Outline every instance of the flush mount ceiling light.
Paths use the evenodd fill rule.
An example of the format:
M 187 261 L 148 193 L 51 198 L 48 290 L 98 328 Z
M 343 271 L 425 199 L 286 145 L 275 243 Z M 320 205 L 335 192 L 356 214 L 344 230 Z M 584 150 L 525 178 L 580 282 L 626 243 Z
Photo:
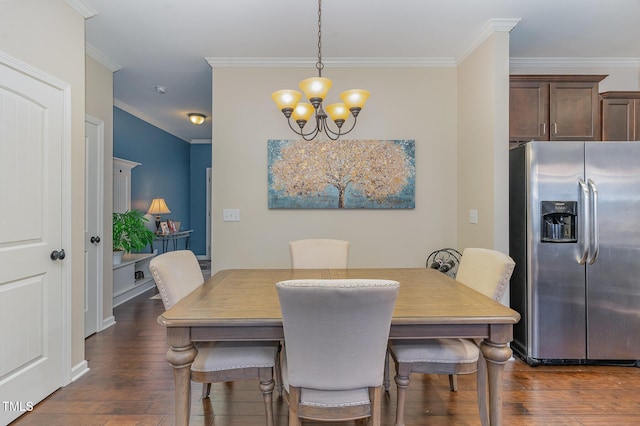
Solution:
M 193 124 L 198 125 L 202 124 L 205 121 L 206 117 L 205 115 L 198 113 L 190 113 L 186 115 L 188 115 L 189 119 Z
M 344 91 L 340 96 L 343 102 L 326 105 L 326 113 L 322 104 L 333 82 L 329 79 L 322 77 L 323 66 L 321 49 L 322 45 L 321 18 L 321 0 L 318 0 L 318 61 L 315 66 L 318 71 L 318 77 L 314 77 L 303 80 L 299 85 L 300 89 L 304 92 L 310 103 L 299 102 L 302 97 L 301 93 L 295 90 L 280 90 L 273 93 L 272 98 L 285 116 L 291 129 L 305 140 L 313 140 L 319 133 L 323 132 L 332 140 L 336 140 L 342 135 L 349 133 L 354 129 L 358 115 L 370 94 L 367 90 L 355 89 Z M 350 129 L 342 132 L 342 127 L 348 117 L 350 112 L 353 117 L 353 123 Z M 306 133 L 305 126 L 315 111 L 315 127 Z M 336 132 L 328 126 L 328 116 L 332 119 L 337 128 Z M 299 130 L 294 127 L 291 122 L 291 117 L 298 123 Z

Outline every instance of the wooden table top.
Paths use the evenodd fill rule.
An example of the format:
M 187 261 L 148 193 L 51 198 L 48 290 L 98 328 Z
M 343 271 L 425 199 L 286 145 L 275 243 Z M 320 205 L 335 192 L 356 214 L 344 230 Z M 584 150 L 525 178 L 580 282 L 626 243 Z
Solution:
M 362 278 L 394 280 L 400 282 L 400 291 L 396 303 L 392 324 L 400 325 L 459 324 L 516 324 L 521 317 L 517 312 L 489 298 L 433 269 L 423 268 L 367 269 L 324 269 L 320 270 L 288 269 L 241 269 L 220 271 L 204 283 L 202 287 L 190 294 L 159 317 L 159 322 L 166 327 L 249 326 L 282 325 L 281 312 L 275 284 L 280 281 L 294 279 L 343 279 Z

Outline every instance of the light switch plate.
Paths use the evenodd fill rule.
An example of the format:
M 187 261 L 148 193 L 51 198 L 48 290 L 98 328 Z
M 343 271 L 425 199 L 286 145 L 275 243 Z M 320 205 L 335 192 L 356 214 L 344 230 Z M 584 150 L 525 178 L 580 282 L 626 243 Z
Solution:
M 240 210 L 238 209 L 223 209 L 223 221 L 227 222 L 234 221 L 240 221 Z
M 469 212 L 469 223 L 472 224 L 477 224 L 478 222 L 478 210 L 474 209 L 470 209 Z

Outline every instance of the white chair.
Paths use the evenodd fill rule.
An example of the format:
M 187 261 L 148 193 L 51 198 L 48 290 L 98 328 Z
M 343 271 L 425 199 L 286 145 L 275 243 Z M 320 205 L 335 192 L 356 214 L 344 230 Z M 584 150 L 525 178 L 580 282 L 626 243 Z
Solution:
M 347 269 L 348 259 L 349 241 L 330 239 L 306 239 L 289 242 L 292 265 L 292 269 L 319 269 L 323 268 L 340 269 Z
M 324 421 L 345 421 L 366 418 L 369 425 L 380 426 L 383 366 L 393 311 L 400 285 L 394 281 L 357 279 L 339 279 L 335 280 L 292 280 L 276 283 L 282 313 L 285 341 L 282 370 L 283 380 L 288 397 L 290 426 L 302 425 L 301 419 Z
M 210 391 L 211 383 L 233 381 L 247 379 L 258 379 L 265 404 L 267 426 L 273 426 L 272 393 L 275 385 L 273 370 L 276 366 L 279 342 L 205 342 L 196 344 L 198 352 L 191 368 L 191 381 L 203 383 L 202 398 L 208 398 Z M 203 275 L 195 255 L 189 250 L 167 252 L 151 259 L 149 267 L 162 299 L 165 309 L 168 309 L 188 294 L 200 288 L 204 281 Z
M 404 406 L 406 390 L 409 384 L 410 373 L 435 374 L 449 374 L 450 387 L 453 392 L 457 390 L 456 374 L 469 374 L 478 371 L 478 403 L 482 424 L 488 424 L 488 416 L 486 410 L 486 376 L 484 360 L 480 360 L 479 342 L 468 339 L 432 339 L 428 340 L 390 340 L 389 351 L 395 362 L 397 374 L 395 378 L 398 396 L 396 419 L 396 425 L 404 425 Z M 497 251 L 479 248 L 467 248 L 463 252 L 456 279 L 486 296 L 498 301 L 505 292 L 515 265 L 514 261 L 508 256 Z

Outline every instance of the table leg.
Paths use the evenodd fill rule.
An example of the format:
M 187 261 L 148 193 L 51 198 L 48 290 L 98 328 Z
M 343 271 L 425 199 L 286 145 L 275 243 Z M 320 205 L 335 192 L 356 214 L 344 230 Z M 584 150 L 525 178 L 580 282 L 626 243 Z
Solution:
M 167 359 L 174 370 L 175 400 L 175 424 L 179 426 L 185 426 L 189 424 L 190 409 L 191 403 L 190 399 L 191 391 L 190 368 L 197 354 L 197 350 L 190 340 L 188 329 L 186 330 L 176 330 L 168 329 L 168 336 L 167 341 L 171 346 L 167 353 Z
M 498 426 L 502 425 L 502 394 L 504 365 L 511 357 L 512 351 L 506 343 L 497 343 L 485 340 L 481 342 L 480 347 L 487 364 L 489 404 L 489 415 L 490 425 L 494 426 Z

